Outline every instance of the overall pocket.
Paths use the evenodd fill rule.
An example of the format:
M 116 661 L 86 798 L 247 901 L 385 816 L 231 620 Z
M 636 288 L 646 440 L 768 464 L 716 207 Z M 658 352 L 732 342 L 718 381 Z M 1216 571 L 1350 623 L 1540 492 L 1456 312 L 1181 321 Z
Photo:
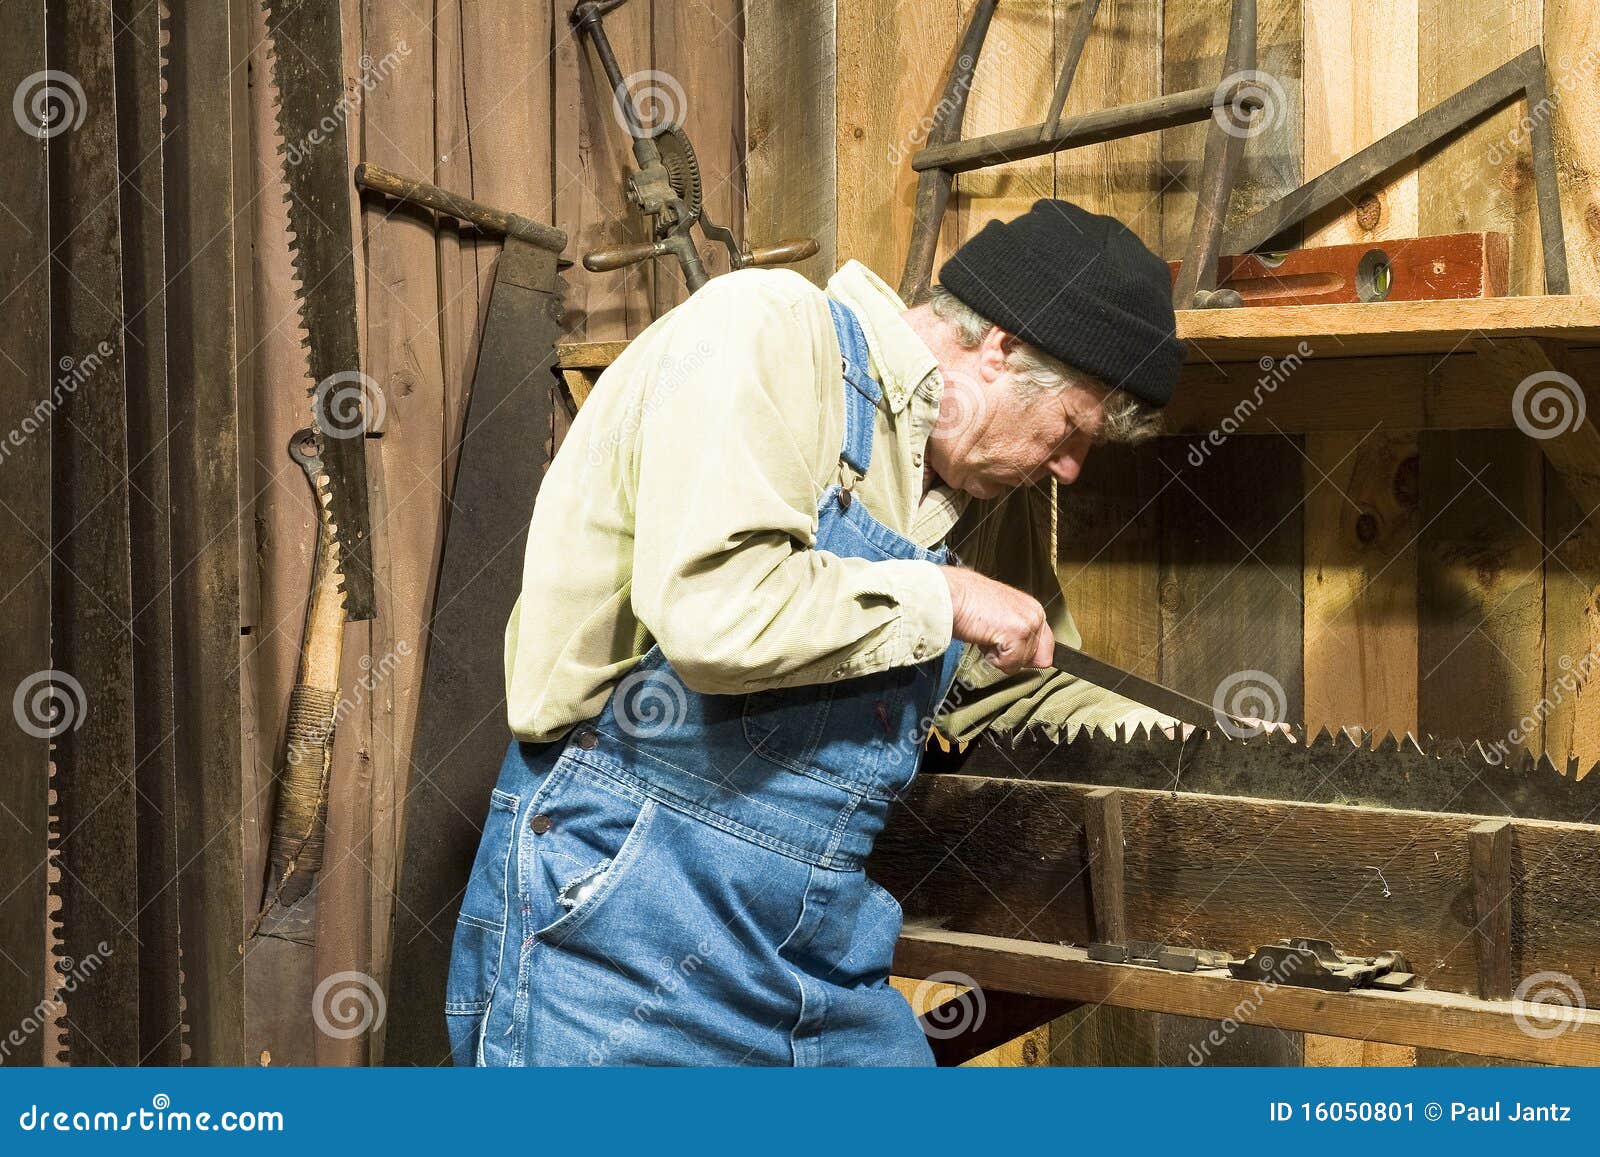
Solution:
M 528 820 L 531 836 L 525 840 L 521 867 L 526 885 L 522 898 L 528 932 L 526 947 L 537 941 L 561 946 L 619 891 L 643 853 L 659 807 L 654 799 L 639 799 L 598 784 L 580 770 Z
M 510 898 L 510 874 L 515 850 L 518 798 L 497 788 L 491 792 L 490 807 L 458 917 L 447 978 L 445 1013 L 454 1062 L 459 1065 L 475 1064 L 478 1042 L 501 966 Z

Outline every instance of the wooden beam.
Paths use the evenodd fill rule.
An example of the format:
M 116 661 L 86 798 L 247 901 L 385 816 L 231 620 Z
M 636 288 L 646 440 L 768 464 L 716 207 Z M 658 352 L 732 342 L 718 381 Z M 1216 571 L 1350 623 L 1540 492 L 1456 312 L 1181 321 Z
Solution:
M 1225 949 L 1236 954 L 1314 929 L 1347 952 L 1368 955 L 1387 950 L 1403 951 L 1430 989 L 1475 994 L 1479 976 L 1473 941 L 1476 920 L 1464 888 L 1472 874 L 1468 834 L 1481 817 L 1383 808 L 1275 802 L 1127 787 L 1124 791 L 1127 919 L 1138 935 L 1179 945 Z M 898 897 L 910 922 L 934 922 L 961 932 L 1086 945 L 1094 938 L 1092 895 L 1081 837 L 1088 787 L 1051 782 L 945 774 L 919 777 L 878 841 L 869 871 Z M 1588 977 L 1600 972 L 1600 939 L 1572 902 L 1600 871 L 1600 826 L 1517 819 L 1510 821 L 1518 854 L 1519 913 L 1511 934 L 1520 969 Z M 1171 784 L 1172 768 L 1152 767 L 1151 783 Z
M 745 13 L 746 172 L 750 188 L 747 216 L 750 237 L 768 239 L 809 236 L 818 240 L 819 254 L 793 267 L 819 284 L 831 275 L 840 259 L 837 217 L 837 42 L 835 0 L 749 0 Z
M 1512 994 L 1512 927 L 1513 923 L 1512 828 L 1506 820 L 1487 820 L 1473 827 L 1468 834 L 1472 874 L 1472 891 L 1475 916 L 1474 937 L 1478 970 L 1478 995 L 1487 1000 L 1508 1000 Z
M 1128 934 L 1124 897 L 1124 873 L 1122 795 L 1117 788 L 1100 788 L 1089 792 L 1085 799 L 1085 831 L 1087 843 L 1087 862 L 1093 895 L 1095 937 L 1101 942 L 1123 942 Z
M 1533 1037 L 1521 1029 L 1522 1010 L 1512 1002 L 1490 1001 L 1446 992 L 1358 990 L 1344 993 L 1240 981 L 1215 973 L 1185 973 L 1091 961 L 1083 948 L 916 927 L 904 930 L 895 955 L 896 973 L 919 977 L 945 970 L 960 970 L 987 990 L 1108 1004 L 1294 1031 L 1306 1031 L 1423 1047 L 1439 1047 L 1544 1063 L 1600 1065 L 1600 1010 L 1573 1010 L 1558 1035 Z

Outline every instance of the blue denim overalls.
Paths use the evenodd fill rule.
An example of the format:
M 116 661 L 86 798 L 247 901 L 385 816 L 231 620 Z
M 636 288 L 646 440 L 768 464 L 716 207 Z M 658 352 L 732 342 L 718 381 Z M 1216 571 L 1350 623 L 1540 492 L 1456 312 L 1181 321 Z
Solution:
M 725 697 L 690 692 L 656 646 L 619 682 L 601 716 L 550 745 L 512 744 L 499 776 L 456 929 L 445 1010 L 455 1063 L 497 1065 L 599 1064 L 928 1065 L 932 1054 L 907 1003 L 886 981 L 902 920 L 898 903 L 861 868 L 894 800 L 915 774 L 932 717 L 955 675 L 961 643 L 917 665 L 839 682 Z M 846 557 L 946 561 L 946 550 L 925 550 L 878 522 L 837 483 L 821 496 L 815 549 Z M 864 477 L 870 463 L 880 385 L 869 375 L 866 339 L 853 312 L 830 300 L 844 362 L 845 466 Z

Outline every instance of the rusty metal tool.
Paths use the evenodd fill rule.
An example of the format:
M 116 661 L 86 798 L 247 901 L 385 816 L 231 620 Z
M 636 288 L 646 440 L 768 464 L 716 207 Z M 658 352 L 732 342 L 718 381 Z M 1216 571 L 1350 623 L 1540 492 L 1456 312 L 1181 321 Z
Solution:
M 1384 951 L 1372 957 L 1353 957 L 1338 951 L 1329 940 L 1310 937 L 1285 938 L 1274 944 L 1260 946 L 1245 959 L 1227 963 L 1228 972 L 1236 979 L 1345 993 L 1355 988 L 1380 986 L 1391 989 L 1405 988 L 1414 981 L 1414 976 L 1404 956 L 1396 950 Z
M 273 51 L 272 79 L 288 195 L 288 216 L 300 318 L 306 337 L 318 451 L 329 477 L 332 520 L 340 544 L 347 619 L 358 622 L 375 617 L 364 440 L 367 430 L 359 356 L 347 138 L 344 116 L 338 111 L 346 107 L 340 5 L 297 0 L 262 0 Z
M 1526 107 L 1543 253 L 1546 294 L 1566 294 L 1569 285 L 1552 128 L 1548 107 L 1548 85 L 1543 51 L 1538 46 L 1530 48 L 1306 183 L 1225 230 L 1222 247 L 1235 254 L 1273 246 L 1273 239 L 1325 208 L 1355 194 L 1364 187 L 1404 165 L 1413 164 L 1423 152 L 1453 138 L 1500 109 L 1521 101 Z
M 1215 268 L 1224 217 L 1244 144 L 1243 124 L 1259 110 L 1261 101 L 1251 85 L 1256 63 L 1256 0 L 1233 0 L 1228 48 L 1219 83 L 1069 118 L 1061 116 L 1098 8 L 1097 1 L 1082 6 L 1049 107 L 1042 122 L 963 141 L 961 134 L 966 104 L 998 0 L 977 0 L 940 99 L 931 116 L 932 126 L 925 146 L 912 157 L 912 168 L 918 175 L 913 231 L 899 290 L 902 300 L 915 304 L 929 288 L 941 225 L 956 174 L 1208 119 L 1215 121 L 1208 135 L 1187 264 L 1191 272 L 1176 288 L 1175 301 L 1180 307 L 1237 304 L 1232 295 L 1215 291 Z
M 603 16 L 621 7 L 626 0 L 593 0 L 577 4 L 570 17 L 579 34 L 588 38 L 605 73 L 619 113 L 631 137 L 638 170 L 628 178 L 628 196 L 638 210 L 653 221 L 653 241 L 592 252 L 582 259 L 586 270 L 604 272 L 663 257 L 677 260 L 690 293 L 703 286 L 710 277 L 695 244 L 692 231 L 697 224 L 704 236 L 726 248 L 732 269 L 793 263 L 817 254 L 819 246 L 813 238 L 790 239 L 769 247 L 746 250 L 726 227 L 716 224 L 706 215 L 701 169 L 692 143 L 680 124 L 667 124 L 647 128 L 639 114 L 603 25 Z
M 552 445 L 556 401 L 555 344 L 562 330 L 564 282 L 559 273 L 567 236 L 557 229 L 367 164 L 355 172 L 359 187 L 472 224 L 487 234 L 504 237 L 479 345 L 478 361 L 461 431 L 452 431 L 449 449 L 457 464 L 450 488 L 450 509 L 429 623 L 401 838 L 402 847 L 391 933 L 395 948 L 388 986 L 389 1010 L 381 1045 L 383 1063 L 438 1065 L 449 1057 L 441 1013 L 452 932 L 480 834 L 478 825 L 506 746 L 502 652 L 504 627 L 520 589 L 527 524 Z
M 1260 725 L 1234 717 L 1218 708 L 1163 685 L 1136 675 L 1086 653 L 1058 642 L 1054 647 L 1053 668 L 1070 674 L 1190 725 L 1203 729 L 1218 727 L 1231 728 L 1233 734 L 1254 734 L 1260 730 Z

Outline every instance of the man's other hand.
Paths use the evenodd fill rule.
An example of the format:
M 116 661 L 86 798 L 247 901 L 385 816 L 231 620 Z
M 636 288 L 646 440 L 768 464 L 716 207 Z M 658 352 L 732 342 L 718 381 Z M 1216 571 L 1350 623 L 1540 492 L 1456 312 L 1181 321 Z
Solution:
M 1052 665 L 1055 642 L 1043 606 L 1030 595 L 969 569 L 947 566 L 940 568 L 950 589 L 953 617 L 952 635 L 956 640 L 977 645 L 986 661 L 1008 675 L 1029 668 L 1044 668 Z

